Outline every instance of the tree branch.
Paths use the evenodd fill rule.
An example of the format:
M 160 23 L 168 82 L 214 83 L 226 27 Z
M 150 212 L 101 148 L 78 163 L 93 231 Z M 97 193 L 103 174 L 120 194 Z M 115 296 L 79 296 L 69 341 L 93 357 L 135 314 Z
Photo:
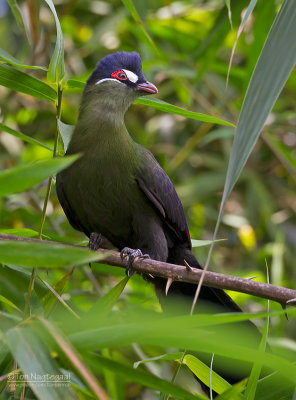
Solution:
M 284 307 L 288 305 L 296 306 L 296 290 L 264 283 L 254 281 L 249 279 L 226 275 L 218 273 L 207 271 L 204 278 L 203 285 L 215 288 L 226 289 L 248 294 L 278 302 Z M 197 284 L 201 278 L 202 270 L 190 268 L 190 266 L 183 266 L 157 261 L 150 259 L 139 259 L 134 261 L 133 265 L 133 269 L 138 272 L 144 274 L 150 274 L 157 277 L 170 278 L 174 281 L 182 281 Z M 98 254 L 106 254 L 106 258 L 97 262 L 110 265 L 126 268 L 126 261 L 121 259 L 119 252 L 101 249 L 99 249 Z M 0 234 L 0 240 L 35 241 L 39 242 L 41 240 L 4 234 Z M 55 242 L 49 242 L 64 246 L 69 244 Z M 42 240 L 43 244 L 49 241 Z

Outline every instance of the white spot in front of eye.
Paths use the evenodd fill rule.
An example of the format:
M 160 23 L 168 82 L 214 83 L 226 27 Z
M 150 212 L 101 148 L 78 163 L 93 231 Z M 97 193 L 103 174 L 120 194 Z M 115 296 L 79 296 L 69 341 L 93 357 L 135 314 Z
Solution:
M 123 83 L 117 80 L 118 79 L 109 78 L 106 78 L 102 79 L 96 82 L 95 84 L 97 85 L 102 83 L 106 81 L 111 81 L 116 82 L 121 84 Z
M 131 71 L 124 69 L 121 70 L 124 71 L 126 73 L 127 77 L 132 83 L 136 83 L 138 80 L 139 79 L 137 75 Z

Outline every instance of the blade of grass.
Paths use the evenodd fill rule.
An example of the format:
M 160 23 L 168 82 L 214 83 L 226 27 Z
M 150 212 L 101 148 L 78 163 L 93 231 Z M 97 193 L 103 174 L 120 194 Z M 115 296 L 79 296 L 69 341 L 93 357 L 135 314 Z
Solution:
M 61 372 L 54 361 L 45 345 L 33 331 L 27 327 L 16 327 L 9 330 L 6 335 L 7 344 L 14 357 L 24 374 L 27 374 L 30 386 L 35 394 L 37 398 L 48 400 L 62 400 L 66 398 L 70 400 L 78 399 L 77 398 L 70 386 L 61 387 L 57 385 L 38 384 L 38 378 L 34 378 L 35 374 L 38 376 L 48 376 L 47 374 L 54 376 L 60 376 Z
M 80 265 L 104 258 L 102 255 L 84 248 L 79 248 L 69 245 L 58 245 L 53 243 L 42 241 L 44 242 L 35 242 L 8 240 L 0 240 L 0 263 L 14 264 L 26 267 L 33 267 L 37 265 L 40 268 L 58 268 L 67 267 L 75 265 Z
M 43 66 L 36 66 L 28 65 L 24 64 L 8 53 L 4 50 L 0 48 L 0 60 L 4 61 L 12 65 L 20 68 L 29 69 L 37 69 L 47 71 L 47 68 Z
M 210 371 L 212 376 L 211 383 L 212 390 L 220 394 L 229 389 L 231 386 L 230 384 L 215 372 L 210 370 L 210 368 L 196 357 L 190 354 L 186 354 L 183 360 L 183 364 L 185 364 L 194 374 L 199 379 L 210 388 Z
M 56 91 L 51 87 L 42 81 L 36 78 L 14 68 L 8 65 L 0 64 L 0 85 L 4 86 L 17 91 L 23 93 L 45 100 L 52 102 L 56 102 L 57 95 Z
M 28 143 L 40 146 L 49 150 L 53 151 L 53 149 L 49 146 L 39 141 L 24 134 L 20 132 L 18 132 L 13 129 L 2 123 L 0 123 L 0 130 L 1 130 L 10 134 Z
M 60 350 L 67 358 L 77 371 L 78 374 L 80 375 L 91 390 L 97 397 L 99 399 L 104 400 L 108 400 L 108 397 L 105 392 L 100 385 L 96 378 L 92 372 L 88 367 L 82 360 L 80 356 L 76 350 L 67 339 L 64 338 L 61 334 L 48 320 L 40 319 L 41 322 L 45 327 L 52 337 L 56 342 L 60 349 Z
M 226 88 L 228 85 L 229 77 L 233 59 L 234 54 L 238 40 L 250 15 L 253 11 L 253 10 L 257 3 L 257 0 L 251 0 L 247 9 L 244 14 L 243 18 L 240 25 L 239 26 L 236 37 L 231 53 L 227 75 L 226 82 Z
M 70 307 L 56 291 L 54 288 L 53 288 L 44 280 L 38 275 L 37 276 L 41 281 L 50 291 L 60 303 L 64 305 L 64 306 L 75 318 L 80 319 L 80 316 Z
M 154 51 L 159 55 L 159 51 L 156 45 L 147 31 L 135 7 L 132 1 L 133 0 L 122 0 L 122 2 L 131 15 L 134 20 L 146 39 L 149 44 Z
M 251 152 L 257 141 L 264 123 L 278 97 L 296 62 L 296 43 L 295 39 L 296 35 L 296 0 L 285 0 L 272 26 L 259 58 L 250 82 L 244 101 L 237 126 L 229 162 L 222 199 L 213 237 L 215 241 L 227 200 L 242 170 L 246 163 Z M 204 275 L 203 274 L 198 285 L 192 305 L 191 312 L 192 314 L 202 285 Z M 204 270 L 204 274 L 208 267 L 214 244 L 210 247 Z
M 123 364 L 113 360 L 96 355 L 87 355 L 88 362 L 91 363 L 92 368 L 98 368 L 97 365 L 101 368 L 107 369 L 116 373 L 116 375 L 129 382 L 136 382 L 142 385 L 164 393 L 170 394 L 176 398 L 182 400 L 180 399 L 193 400 L 200 399 L 205 400 L 204 396 L 194 395 L 185 390 L 178 386 L 170 383 L 153 375 L 139 369 L 135 369 L 131 367 L 126 364 Z
M 193 112 L 168 103 L 158 99 L 149 99 L 140 97 L 133 104 L 139 104 L 148 106 L 161 111 L 177 115 L 184 116 L 184 117 L 200 121 L 229 126 L 234 127 L 232 123 L 222 120 L 218 118 L 207 115 L 200 113 Z
M 19 166 L 2 171 L 0 171 L 0 198 L 7 195 L 24 191 L 38 183 L 46 178 L 51 175 L 65 168 L 74 162 L 77 158 L 77 156 L 69 156 L 71 157 L 56 158 L 52 159 L 29 164 L 23 166 Z
M 54 17 L 56 25 L 56 30 L 57 34 L 55 48 L 51 58 L 50 64 L 49 64 L 47 77 L 49 82 L 53 82 L 58 83 L 62 80 L 65 75 L 64 56 L 64 46 L 62 30 L 60 24 L 54 5 L 52 0 L 45 0 L 49 7 Z

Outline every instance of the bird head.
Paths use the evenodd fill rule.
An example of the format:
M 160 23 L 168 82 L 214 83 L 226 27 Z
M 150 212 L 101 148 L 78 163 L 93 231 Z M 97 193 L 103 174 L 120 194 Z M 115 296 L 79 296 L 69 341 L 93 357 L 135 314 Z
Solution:
M 130 98 L 132 102 L 136 98 L 142 95 L 154 94 L 158 93 L 158 89 L 151 83 L 147 81 L 143 73 L 140 55 L 136 52 L 129 52 L 121 51 L 105 56 L 97 65 L 97 67 L 89 78 L 86 85 L 86 90 L 101 92 L 103 91 L 105 95 L 110 94 L 120 98 L 122 94 Z

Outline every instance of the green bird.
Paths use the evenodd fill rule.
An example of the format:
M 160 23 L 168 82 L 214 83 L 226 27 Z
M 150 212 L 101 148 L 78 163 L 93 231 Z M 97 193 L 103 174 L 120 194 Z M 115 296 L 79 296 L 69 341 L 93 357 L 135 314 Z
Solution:
M 74 228 L 85 233 L 90 239 L 90 247 L 95 249 L 99 246 L 101 235 L 121 251 L 122 256 L 128 256 L 127 274 L 132 274 L 132 263 L 135 257 L 150 257 L 155 260 L 184 265 L 184 259 L 192 268 L 202 268 L 192 253 L 190 236 L 184 210 L 173 184 L 150 151 L 134 141 L 127 130 L 124 121 L 124 116 L 131 103 L 140 96 L 158 93 L 157 88 L 145 79 L 142 69 L 141 59 L 138 53 L 121 51 L 107 56 L 101 60 L 87 82 L 83 92 L 78 121 L 67 151 L 68 155 L 80 153 L 82 157 L 68 168 L 57 175 L 57 194 L 60 202 L 69 221 Z M 200 298 L 236 311 L 241 310 L 223 290 L 202 287 Z M 170 290 L 170 294 L 188 297 L 191 301 L 197 286 L 188 283 L 174 282 Z M 152 279 L 160 299 L 164 297 L 166 282 L 163 278 Z
M 145 79 L 142 69 L 141 59 L 138 53 L 121 51 L 107 56 L 100 61 L 85 85 L 77 123 L 66 154 L 81 154 L 82 156 L 72 165 L 58 174 L 56 184 L 58 198 L 71 225 L 76 229 L 85 233 L 90 239 L 90 248 L 95 249 L 100 245 L 100 240 L 102 236 L 120 250 L 123 257 L 128 256 L 127 274 L 133 274 L 132 263 L 135 257 L 150 257 L 155 260 L 181 265 L 186 261 L 192 268 L 202 268 L 192 252 L 191 242 L 184 210 L 173 184 L 150 151 L 134 141 L 127 130 L 124 121 L 124 116 L 131 103 L 140 96 L 158 93 L 157 88 Z M 223 311 L 241 311 L 237 304 L 222 290 L 203 286 L 200 293 L 200 300 L 219 307 Z M 183 282 L 173 282 L 168 295 L 179 303 L 186 299 L 186 312 L 189 312 L 196 289 L 196 285 Z M 155 285 L 156 292 L 163 307 L 167 306 L 166 287 L 166 280 L 158 277 L 151 278 L 145 277 Z M 238 373 L 234 380 L 241 378 L 244 374 Z M 229 378 L 233 381 L 233 374 Z

